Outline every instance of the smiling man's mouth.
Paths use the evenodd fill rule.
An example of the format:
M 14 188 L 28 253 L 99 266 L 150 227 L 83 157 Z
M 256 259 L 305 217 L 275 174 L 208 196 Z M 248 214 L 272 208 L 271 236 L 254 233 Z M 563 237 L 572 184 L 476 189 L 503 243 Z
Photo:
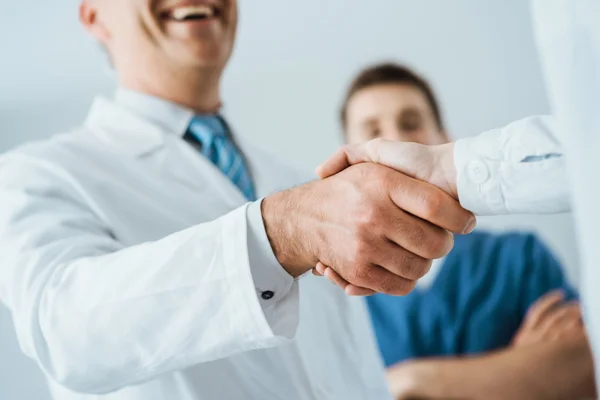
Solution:
M 162 13 L 161 15 L 163 19 L 168 19 L 174 21 L 180 22 L 200 20 L 206 20 L 219 17 L 220 15 L 220 9 L 216 7 L 208 5 L 196 5 L 192 6 L 182 6 L 173 8 Z

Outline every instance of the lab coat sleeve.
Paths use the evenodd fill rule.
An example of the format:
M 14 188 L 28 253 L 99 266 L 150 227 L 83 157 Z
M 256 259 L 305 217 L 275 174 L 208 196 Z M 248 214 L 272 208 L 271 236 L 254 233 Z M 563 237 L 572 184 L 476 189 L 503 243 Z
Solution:
M 298 321 L 298 283 L 282 275 L 269 278 L 267 269 L 274 259 L 264 261 L 250 246 L 260 246 L 263 227 L 248 227 L 252 210 L 244 206 L 213 221 L 195 226 L 157 241 L 125 248 L 89 205 L 90 201 L 63 170 L 42 160 L 18 154 L 0 158 L 0 298 L 11 310 L 20 344 L 24 352 L 37 361 L 47 376 L 73 391 L 92 393 L 105 393 L 148 380 L 162 374 L 256 349 L 272 347 L 287 343 L 294 336 Z M 271 282 L 283 292 L 262 305 L 261 286 L 272 290 Z M 252 274 L 262 275 L 257 285 Z M 265 265 L 249 265 L 263 260 Z
M 493 215 L 535 213 L 556 213 L 569 211 L 570 207 L 569 190 L 563 148 L 556 135 L 556 122 L 552 116 L 536 116 L 517 121 L 503 128 L 492 130 L 471 138 L 461 139 L 454 144 L 454 159 L 457 175 L 457 186 L 459 198 L 462 206 L 478 215 Z

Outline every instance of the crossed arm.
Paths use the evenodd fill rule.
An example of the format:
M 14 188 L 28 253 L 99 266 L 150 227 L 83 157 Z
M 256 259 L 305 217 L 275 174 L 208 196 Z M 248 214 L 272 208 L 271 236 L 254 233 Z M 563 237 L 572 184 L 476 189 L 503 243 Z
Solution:
M 535 399 L 594 398 L 595 392 L 593 362 L 590 349 L 585 336 L 560 342 L 541 343 L 521 348 L 512 348 L 480 356 L 461 358 L 422 359 L 397 365 L 388 370 L 388 382 L 397 399 L 499 399 Z
M 563 303 L 561 292 L 551 292 L 538 300 L 530 309 L 525 320 L 514 338 L 510 347 L 488 354 L 459 358 L 425 358 L 398 364 L 389 368 L 387 376 L 391 391 L 397 399 L 423 398 L 428 399 L 563 399 L 594 398 L 595 393 L 593 360 L 581 319 L 581 312 L 578 303 Z

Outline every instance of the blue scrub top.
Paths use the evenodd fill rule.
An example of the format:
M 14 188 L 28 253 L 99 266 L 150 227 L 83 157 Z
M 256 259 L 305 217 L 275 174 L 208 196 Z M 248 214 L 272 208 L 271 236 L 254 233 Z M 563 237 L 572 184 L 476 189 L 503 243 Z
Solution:
M 508 345 L 521 324 L 528 309 L 538 298 L 552 289 L 563 288 L 568 299 L 577 299 L 577 293 L 567 282 L 560 264 L 543 243 L 532 234 L 512 233 L 499 235 L 482 232 L 476 232 L 469 235 L 455 237 L 455 247 L 446 258 L 433 284 L 425 290 L 416 289 L 404 298 L 379 294 L 366 298 L 381 354 L 387 366 L 412 358 L 432 356 L 471 354 L 494 350 Z

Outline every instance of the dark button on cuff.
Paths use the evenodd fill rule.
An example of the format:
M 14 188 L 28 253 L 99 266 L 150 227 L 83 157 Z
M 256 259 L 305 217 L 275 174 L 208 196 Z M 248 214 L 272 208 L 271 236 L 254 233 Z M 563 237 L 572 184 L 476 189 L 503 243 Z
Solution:
M 262 292 L 261 296 L 263 300 L 269 300 L 273 298 L 274 296 L 274 292 L 272 291 L 268 290 L 263 292 Z

